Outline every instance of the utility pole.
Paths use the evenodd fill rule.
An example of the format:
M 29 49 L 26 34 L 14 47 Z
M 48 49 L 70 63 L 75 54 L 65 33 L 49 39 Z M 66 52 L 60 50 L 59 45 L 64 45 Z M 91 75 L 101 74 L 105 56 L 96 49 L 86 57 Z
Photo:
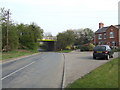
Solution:
M 9 44 L 8 36 L 9 28 L 9 18 L 10 10 L 8 8 L 7 15 L 7 31 L 6 40 L 7 38 L 6 43 L 6 51 L 8 51 L 9 47 L 8 43 Z
M 6 24 L 6 33 L 5 34 L 6 38 L 5 42 L 6 41 L 5 45 L 3 49 L 5 50 L 3 51 L 8 51 L 9 49 L 9 41 L 8 37 L 9 31 L 9 26 L 10 20 L 9 21 L 10 17 L 11 12 L 10 14 L 10 9 L 6 10 L 3 8 L 1 8 L 1 14 L 0 12 L 1 18 L 0 20 L 1 24 L 4 23 Z

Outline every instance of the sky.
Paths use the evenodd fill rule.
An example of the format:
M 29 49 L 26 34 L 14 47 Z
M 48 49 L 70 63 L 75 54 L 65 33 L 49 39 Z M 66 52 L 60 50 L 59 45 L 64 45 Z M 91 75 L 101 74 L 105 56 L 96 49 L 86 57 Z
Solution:
M 54 36 L 61 32 L 71 29 L 75 29 L 88 28 L 93 29 L 91 30 L 95 31 L 100 27 L 98 26 L 100 22 L 104 23 L 104 26 L 117 25 L 118 23 L 118 3 L 120 0 L 0 0 L 0 8 L 5 7 L 5 9 L 10 9 L 11 13 L 12 13 L 11 18 L 15 21 L 13 22 L 20 24 L 18 23 L 30 24 L 33 22 L 34 22 L 43 29 L 45 33 L 48 32 L 49 32 Z
M 120 1 L 118 4 L 118 24 L 120 24 Z

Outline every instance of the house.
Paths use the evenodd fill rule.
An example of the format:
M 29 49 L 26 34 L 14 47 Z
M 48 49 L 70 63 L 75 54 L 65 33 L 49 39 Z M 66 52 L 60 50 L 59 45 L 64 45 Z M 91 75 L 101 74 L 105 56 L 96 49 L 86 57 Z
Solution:
M 105 27 L 104 28 L 104 24 L 103 23 L 99 23 L 99 29 L 95 32 L 94 43 L 96 45 L 101 45 L 106 44 L 106 45 L 119 47 L 120 45 L 120 25 L 113 25 Z

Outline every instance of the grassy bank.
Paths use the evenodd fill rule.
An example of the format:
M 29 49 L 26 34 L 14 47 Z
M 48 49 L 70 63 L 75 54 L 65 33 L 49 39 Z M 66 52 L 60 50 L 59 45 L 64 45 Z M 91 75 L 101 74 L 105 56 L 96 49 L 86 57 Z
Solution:
M 15 51 L 3 52 L 2 55 L 2 60 L 10 59 L 22 56 L 29 55 L 35 53 L 39 52 L 38 51 L 32 50 L 17 50 Z
M 67 86 L 67 88 L 118 88 L 118 60 L 120 60 L 120 57 L 119 59 L 117 58 L 118 59 L 113 59 L 113 60 L 105 64 L 94 70 L 90 73 L 86 75 L 80 79 L 77 80 L 73 83 Z

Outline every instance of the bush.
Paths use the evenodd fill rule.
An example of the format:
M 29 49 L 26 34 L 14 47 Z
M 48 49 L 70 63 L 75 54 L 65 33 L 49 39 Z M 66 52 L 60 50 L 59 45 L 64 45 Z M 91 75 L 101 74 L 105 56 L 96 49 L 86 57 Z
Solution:
M 81 47 L 81 45 L 76 45 L 76 49 L 80 49 Z
M 113 51 L 115 52 L 119 52 L 120 50 L 120 45 L 118 48 L 114 48 Z
M 71 49 L 71 46 L 68 46 L 64 49 L 69 50 Z
M 80 49 L 80 51 L 89 51 L 89 47 L 87 46 L 81 46 Z
M 96 45 L 94 45 L 91 43 L 88 45 L 89 51 L 92 51 L 95 46 Z
M 94 46 L 91 42 L 89 45 L 86 45 L 80 46 L 80 50 L 83 51 L 92 51 L 95 46 L 95 44 Z
M 117 49 L 117 51 L 120 51 L 120 45 Z

